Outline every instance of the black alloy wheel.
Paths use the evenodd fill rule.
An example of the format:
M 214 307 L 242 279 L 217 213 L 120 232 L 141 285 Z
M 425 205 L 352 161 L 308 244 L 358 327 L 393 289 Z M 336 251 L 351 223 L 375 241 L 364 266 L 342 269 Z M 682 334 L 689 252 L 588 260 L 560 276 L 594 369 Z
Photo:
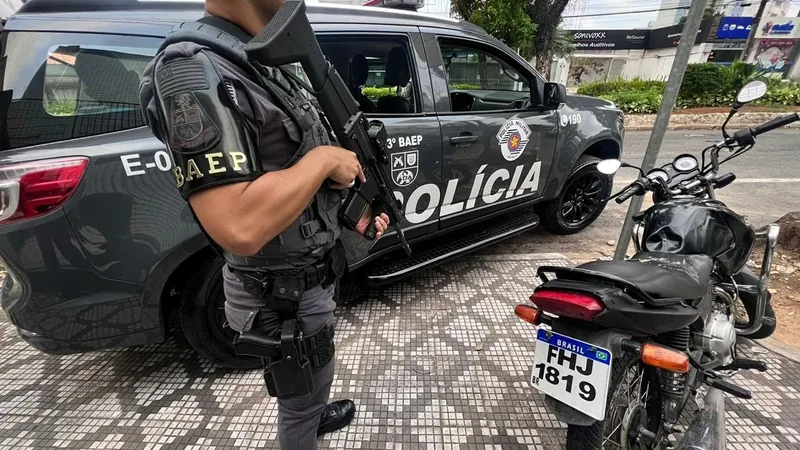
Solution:
M 591 217 L 601 205 L 604 198 L 604 182 L 597 173 L 588 173 L 582 177 L 575 179 L 567 189 L 563 198 L 561 206 L 561 214 L 565 222 L 572 226 L 579 227 Z
M 613 184 L 613 178 L 598 171 L 597 166 L 601 159 L 585 155 L 578 160 L 558 197 L 545 201 L 536 207 L 541 219 L 542 226 L 549 232 L 559 235 L 569 235 L 577 233 L 589 226 L 601 215 L 607 204 L 604 200 L 610 196 Z

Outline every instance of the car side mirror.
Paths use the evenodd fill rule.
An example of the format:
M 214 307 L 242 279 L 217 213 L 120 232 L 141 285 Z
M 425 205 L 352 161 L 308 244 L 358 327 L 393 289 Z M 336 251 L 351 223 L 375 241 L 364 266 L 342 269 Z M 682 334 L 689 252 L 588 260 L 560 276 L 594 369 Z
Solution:
M 559 108 L 562 104 L 566 102 L 567 97 L 566 88 L 563 84 L 548 82 L 544 84 L 543 97 L 543 106 L 545 110 L 554 110 Z

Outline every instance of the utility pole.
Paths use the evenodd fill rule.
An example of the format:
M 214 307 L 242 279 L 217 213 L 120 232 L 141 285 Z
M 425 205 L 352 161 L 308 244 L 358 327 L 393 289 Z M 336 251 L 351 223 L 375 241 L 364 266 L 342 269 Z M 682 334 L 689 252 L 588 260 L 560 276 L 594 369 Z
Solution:
M 695 43 L 706 5 L 706 0 L 693 0 L 686 18 L 679 43 L 660 107 L 642 164 L 642 169 L 648 173 L 654 166 L 664 138 L 679 92 L 692 49 Z M 618 242 L 614 257 L 615 260 L 624 260 L 629 246 L 633 227 L 632 217 L 640 211 L 643 201 L 643 196 L 633 196 L 630 201 L 630 206 Z
M 754 19 L 754 22 L 745 44 L 744 49 L 742 56 L 742 61 L 747 62 L 751 53 L 751 48 L 766 7 L 770 0 L 761 0 L 761 2 L 757 13 Z

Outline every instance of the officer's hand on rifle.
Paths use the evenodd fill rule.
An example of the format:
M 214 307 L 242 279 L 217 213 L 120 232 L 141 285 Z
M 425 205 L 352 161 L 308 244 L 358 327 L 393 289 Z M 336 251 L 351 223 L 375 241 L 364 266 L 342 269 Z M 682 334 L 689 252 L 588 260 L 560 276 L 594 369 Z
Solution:
M 375 217 L 375 226 L 377 231 L 376 236 L 376 240 L 381 238 L 388 227 L 390 223 L 390 219 L 387 214 L 384 213 L 379 216 Z M 368 227 L 373 214 L 372 209 L 368 208 L 361 220 L 356 227 L 356 232 L 363 235 Z
M 333 188 L 338 189 L 346 189 L 354 184 L 356 177 L 362 182 L 366 181 L 362 168 L 355 153 L 351 151 L 338 147 L 330 146 L 319 146 L 311 152 L 321 154 L 327 159 L 326 166 L 330 168 L 329 178 L 334 181 Z M 376 239 L 380 239 L 384 234 L 390 223 L 388 215 L 384 213 L 379 216 L 375 217 Z M 372 208 L 368 208 L 355 230 L 358 234 L 363 235 L 368 227 L 373 214 Z
M 333 188 L 338 189 L 346 189 L 354 184 L 356 177 L 361 181 L 365 183 L 366 179 L 356 154 L 353 152 L 339 147 L 329 146 L 320 146 L 311 151 L 309 156 L 313 153 L 323 154 L 325 167 L 329 169 L 329 178 L 334 181 Z

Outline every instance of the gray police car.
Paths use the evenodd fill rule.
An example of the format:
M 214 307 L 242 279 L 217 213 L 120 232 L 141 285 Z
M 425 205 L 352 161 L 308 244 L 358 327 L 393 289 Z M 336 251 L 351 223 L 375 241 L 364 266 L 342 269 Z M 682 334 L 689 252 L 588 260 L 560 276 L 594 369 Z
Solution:
M 2 287 L 1 305 L 20 335 L 32 346 L 46 353 L 63 354 L 161 342 L 168 333 L 167 318 L 176 313 L 187 341 L 204 357 L 228 367 L 258 367 L 260 362 L 236 357 L 231 348 L 232 334 L 225 321 L 220 270 L 222 262 L 209 245 L 178 192 L 170 154 L 145 126 L 138 101 L 140 75 L 173 25 L 202 17 L 203 2 L 140 2 L 136 0 L 30 0 L 4 24 L 0 40 L 0 257 L 7 271 Z M 406 258 L 392 232 L 377 243 L 347 237 L 349 272 L 356 282 L 382 285 L 541 225 L 553 233 L 570 234 L 586 228 L 602 213 L 612 180 L 595 170 L 599 159 L 620 157 L 623 138 L 623 114 L 608 101 L 566 94 L 563 87 L 547 82 L 520 56 L 473 24 L 382 8 L 309 5 L 308 14 L 327 57 L 343 76 L 369 118 L 383 120 L 389 133 L 390 166 L 386 169 L 403 204 L 403 227 L 415 254 Z

